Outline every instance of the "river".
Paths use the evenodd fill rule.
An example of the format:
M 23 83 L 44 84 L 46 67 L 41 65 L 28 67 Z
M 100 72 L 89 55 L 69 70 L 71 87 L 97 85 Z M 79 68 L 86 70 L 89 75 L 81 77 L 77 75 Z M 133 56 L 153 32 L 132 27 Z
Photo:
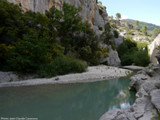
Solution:
M 0 88 L 0 117 L 13 118 L 19 117 L 20 118 L 24 117 L 33 118 L 38 118 L 38 120 L 98 120 L 101 116 L 101 115 L 110 110 L 117 108 L 125 108 L 133 104 L 135 100 L 135 93 L 128 90 L 129 82 L 129 78 L 121 78 L 119 79 L 108 80 L 89 83 L 60 84 L 52 85 L 31 86 L 23 87 L 16 87 Z

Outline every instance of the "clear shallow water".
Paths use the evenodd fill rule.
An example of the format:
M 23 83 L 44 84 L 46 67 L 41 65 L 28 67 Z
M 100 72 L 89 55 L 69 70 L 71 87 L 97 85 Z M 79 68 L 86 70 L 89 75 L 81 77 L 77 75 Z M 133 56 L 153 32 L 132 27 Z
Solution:
M 20 87 L 0 88 L 0 117 L 25 117 L 38 118 L 38 120 L 98 120 L 102 114 L 109 110 L 116 108 L 124 108 L 129 106 L 134 103 L 135 99 L 135 93 L 128 91 L 129 79 L 127 78 L 122 78 L 120 79 L 108 80 L 99 82 L 89 83 L 68 84 L 62 85 L 44 85 L 40 86 Z

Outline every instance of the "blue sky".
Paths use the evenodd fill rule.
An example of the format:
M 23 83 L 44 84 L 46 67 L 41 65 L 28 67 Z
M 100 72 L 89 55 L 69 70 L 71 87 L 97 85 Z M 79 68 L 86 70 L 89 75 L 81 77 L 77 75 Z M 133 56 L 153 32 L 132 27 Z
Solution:
M 151 23 L 155 24 L 160 25 L 160 0 L 97 0 L 102 2 L 105 7 L 106 5 L 107 11 L 110 17 L 111 15 L 115 16 L 115 14 L 119 12 L 121 14 L 123 18 L 127 18 L 137 20 Z

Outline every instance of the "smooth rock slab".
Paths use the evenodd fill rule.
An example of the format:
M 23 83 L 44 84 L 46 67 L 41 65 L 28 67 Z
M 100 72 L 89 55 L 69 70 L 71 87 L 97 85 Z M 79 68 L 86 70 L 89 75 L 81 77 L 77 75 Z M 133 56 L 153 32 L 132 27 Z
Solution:
M 156 107 L 159 112 L 160 112 L 160 89 L 156 89 L 158 90 L 153 90 L 151 93 L 151 100 L 152 104 Z

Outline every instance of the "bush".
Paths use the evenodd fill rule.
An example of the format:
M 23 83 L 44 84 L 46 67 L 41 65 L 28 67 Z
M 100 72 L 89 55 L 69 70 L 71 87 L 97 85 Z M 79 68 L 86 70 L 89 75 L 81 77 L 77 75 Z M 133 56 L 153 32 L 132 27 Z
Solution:
M 135 58 L 134 56 L 133 61 L 137 64 L 135 65 L 142 66 L 146 66 L 150 63 L 150 59 L 148 55 L 148 52 L 146 51 L 139 51 L 135 52 L 135 56 L 134 54 Z
M 136 42 L 130 39 L 125 39 L 123 43 L 118 47 L 118 53 L 121 60 L 121 64 L 124 65 L 130 65 L 134 63 L 139 66 L 147 66 L 150 62 L 150 58 L 149 58 L 147 45 L 146 43 L 142 43 Z
M 116 50 L 117 48 L 113 42 L 110 42 L 110 44 L 113 50 Z
M 104 29 L 101 27 L 99 27 L 99 30 L 102 31 Z
M 61 56 L 74 56 L 80 59 L 87 61 L 88 64 L 92 65 L 99 64 L 99 58 L 96 58 L 96 53 L 99 49 L 98 48 L 99 42 L 98 38 L 88 22 L 83 23 L 79 14 L 81 7 L 77 8 L 70 4 L 64 3 L 62 7 L 62 11 L 57 9 L 53 6 L 49 11 L 46 11 L 46 14 L 42 14 L 39 12 L 35 12 L 37 13 L 31 11 L 23 12 L 19 6 L 12 3 L 7 2 L 7 0 L 0 0 L 0 12 L 1 16 L 0 23 L 0 69 L 4 69 L 9 72 L 10 70 L 21 73 L 37 73 L 37 70 L 43 76 L 51 76 L 50 74 L 54 75 L 70 73 L 71 72 L 79 72 L 84 71 L 85 66 L 82 62 L 75 59 Z M 107 42 L 113 36 L 109 34 L 111 26 L 107 23 L 106 29 L 109 31 L 105 34 L 108 38 L 106 40 Z M 103 28 L 99 26 L 99 30 L 103 30 Z
M 116 24 L 111 22 L 110 25 L 111 26 L 114 28 L 117 28 L 117 25 Z
M 49 39 L 47 37 L 45 38 L 38 37 L 37 33 L 32 35 L 25 35 L 23 40 L 19 40 L 19 41 L 13 43 L 14 49 L 11 51 L 10 56 L 7 61 L 8 65 L 10 69 L 10 70 L 15 71 L 22 73 L 30 73 L 34 72 L 34 73 L 39 69 L 40 65 L 45 64 L 51 62 L 53 58 L 57 56 L 61 56 L 61 54 L 63 54 L 64 49 L 60 45 L 54 44 L 47 44 L 49 43 Z
M 114 32 L 114 37 L 117 38 L 119 37 L 119 34 L 117 30 L 112 31 Z
M 87 66 L 86 63 L 83 62 L 77 59 L 73 58 L 65 57 L 65 56 L 63 57 L 59 57 L 55 59 L 50 63 L 42 66 L 41 67 L 38 73 L 39 75 L 39 77 L 50 77 L 58 75 L 62 75 L 70 73 L 80 73 L 86 71 Z
M 106 58 L 109 57 L 109 53 L 107 52 L 105 53 L 104 54 L 105 59 Z

